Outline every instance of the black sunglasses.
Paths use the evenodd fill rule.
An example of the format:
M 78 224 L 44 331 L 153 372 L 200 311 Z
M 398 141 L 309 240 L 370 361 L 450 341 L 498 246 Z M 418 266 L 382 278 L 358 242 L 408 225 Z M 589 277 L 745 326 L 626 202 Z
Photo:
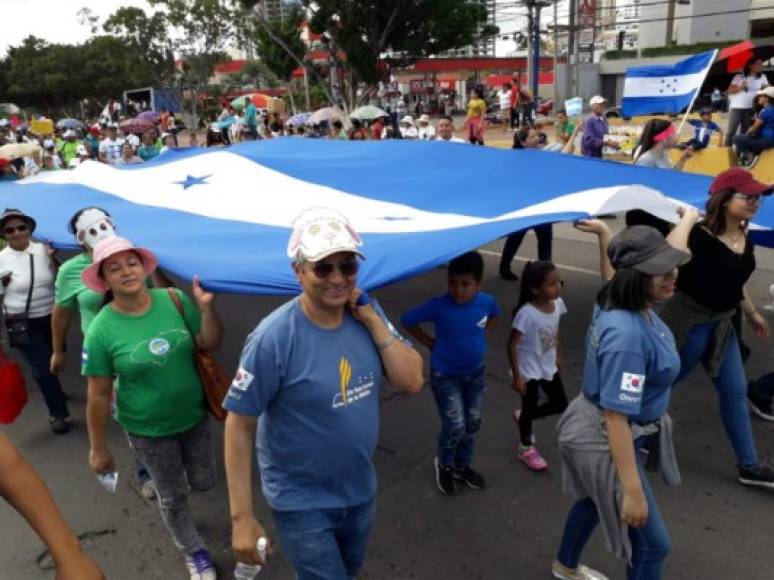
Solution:
M 359 265 L 358 260 L 354 259 L 337 263 L 327 262 L 317 262 L 312 266 L 312 270 L 319 279 L 324 279 L 328 277 L 333 273 L 334 269 L 337 269 L 342 276 L 349 277 L 356 275 L 359 269 Z
M 16 232 L 22 233 L 28 231 L 29 227 L 27 224 L 22 224 L 15 227 L 5 227 L 3 230 L 4 234 L 10 235 Z

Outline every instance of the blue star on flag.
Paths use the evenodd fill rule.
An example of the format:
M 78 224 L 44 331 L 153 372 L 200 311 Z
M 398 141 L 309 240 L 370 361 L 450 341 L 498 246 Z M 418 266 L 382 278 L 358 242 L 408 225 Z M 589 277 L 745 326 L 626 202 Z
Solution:
M 212 176 L 212 174 L 208 174 L 200 177 L 195 177 L 187 174 L 185 181 L 179 181 L 173 182 L 176 184 L 182 185 L 184 190 L 195 185 L 206 184 L 205 180 Z

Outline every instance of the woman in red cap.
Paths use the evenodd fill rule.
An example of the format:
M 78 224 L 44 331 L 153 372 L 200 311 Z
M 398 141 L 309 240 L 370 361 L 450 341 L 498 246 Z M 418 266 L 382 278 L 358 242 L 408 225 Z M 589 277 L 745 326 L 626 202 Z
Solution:
M 126 431 L 131 446 L 152 477 L 156 489 L 163 520 L 178 548 L 183 552 L 191 578 L 197 580 L 216 580 L 216 574 L 209 554 L 193 520 L 187 500 L 190 490 L 205 491 L 214 487 L 216 480 L 214 456 L 201 383 L 193 358 L 195 347 L 212 351 L 221 344 L 222 328 L 213 305 L 214 295 L 202 288 L 197 277 L 193 282 L 194 304 L 181 290 L 148 289 L 145 280 L 156 269 L 156 258 L 149 250 L 135 247 L 127 240 L 119 237 L 109 237 L 96 244 L 92 264 L 82 272 L 82 282 L 90 289 L 105 295 L 105 304 L 88 328 L 83 349 L 83 374 L 88 377 L 87 419 L 90 443 L 90 465 L 98 474 L 115 471 L 115 463 L 107 447 L 105 433 L 110 406 L 110 394 L 115 374 L 116 419 Z
M 681 371 L 676 383 L 686 376 L 699 362 L 703 363 L 719 394 L 721 416 L 736 457 L 739 481 L 744 484 L 774 489 L 774 470 L 759 460 L 753 438 L 746 398 L 747 385 L 739 339 L 742 314 L 758 337 L 768 337 L 769 325 L 756 308 L 744 287 L 756 267 L 753 246 L 748 237 L 748 229 L 765 196 L 772 193 L 772 187 L 756 181 L 750 172 L 740 168 L 732 168 L 718 175 L 712 183 L 705 216 L 690 229 L 676 229 L 667 237 L 674 247 L 691 251 L 692 260 L 680 268 L 675 297 L 664 306 L 661 315 L 674 334 L 681 359 Z

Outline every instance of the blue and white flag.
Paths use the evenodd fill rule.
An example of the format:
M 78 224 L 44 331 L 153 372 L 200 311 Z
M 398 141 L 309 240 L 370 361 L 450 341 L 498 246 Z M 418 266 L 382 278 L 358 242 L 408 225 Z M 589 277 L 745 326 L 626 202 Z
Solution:
M 688 107 L 704 82 L 707 73 L 714 61 L 718 50 L 712 50 L 680 61 L 672 65 L 662 65 L 631 67 L 626 70 L 622 109 L 623 117 L 661 113 L 679 114 Z
M 367 258 L 359 274 L 359 284 L 369 290 L 424 272 L 460 254 L 518 230 L 549 222 L 572 221 L 592 215 L 641 208 L 673 220 L 677 203 L 705 204 L 710 181 L 708 177 L 533 150 L 511 151 L 432 141 L 331 141 L 290 137 L 242 144 L 227 148 L 171 150 L 144 164 L 113 167 L 88 160 L 73 170 L 44 173 L 21 181 L 0 184 L 0 207 L 16 207 L 37 219 L 36 235 L 60 247 L 75 248 L 75 239 L 67 230 L 67 221 L 77 209 L 94 205 L 105 209 L 114 217 L 118 234 L 154 251 L 164 269 L 189 280 L 198 273 L 206 287 L 216 291 L 262 294 L 291 294 L 299 291 L 286 251 L 294 218 L 307 208 L 326 205 L 343 213 L 364 240 L 361 250 Z M 774 206 L 762 206 L 761 220 L 774 225 Z

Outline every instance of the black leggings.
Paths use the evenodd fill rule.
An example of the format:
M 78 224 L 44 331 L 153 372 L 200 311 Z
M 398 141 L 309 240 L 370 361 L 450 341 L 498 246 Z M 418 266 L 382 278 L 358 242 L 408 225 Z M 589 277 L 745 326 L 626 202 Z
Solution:
M 568 402 L 560 376 L 557 372 L 551 381 L 543 380 L 531 380 L 526 383 L 526 394 L 522 395 L 522 410 L 518 423 L 521 444 L 527 446 L 531 445 L 532 431 L 532 421 L 556 414 L 560 414 L 567 408 Z M 547 401 L 539 406 L 539 392 L 541 387 L 547 397 Z

